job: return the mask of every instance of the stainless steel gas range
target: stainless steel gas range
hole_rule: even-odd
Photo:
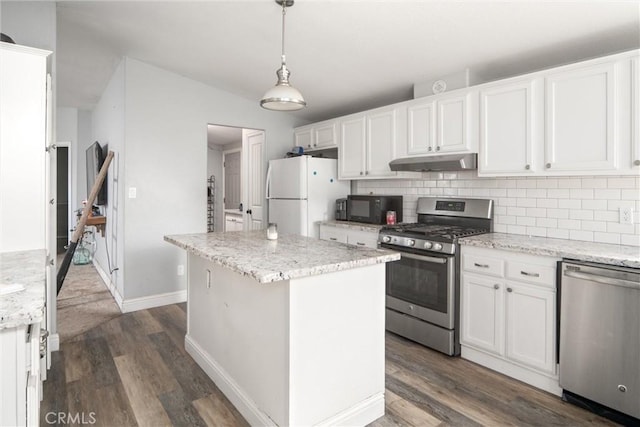
[[[379,246],[401,252],[401,260],[386,265],[386,326],[387,330],[449,355],[460,354],[459,333],[460,322],[459,309],[459,280],[460,260],[458,238],[485,233],[492,231],[493,201],[484,199],[454,199],[430,197],[418,198],[417,206],[418,222],[386,226],[381,229],[378,240]]]

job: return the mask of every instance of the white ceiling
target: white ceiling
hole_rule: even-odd
[[[242,128],[209,124],[207,128],[207,136],[208,146],[213,149],[217,146],[222,146],[233,143],[242,142]]]
[[[432,80],[468,69],[482,81],[488,81],[614,52],[640,47],[640,1],[431,1],[299,0],[287,11],[286,34],[287,63],[292,73],[291,82],[306,98],[309,107],[293,114],[313,122],[412,98],[413,83]],[[61,1],[57,7],[57,41],[58,105],[90,109],[94,106],[122,56],[129,56],[256,101],[275,83],[280,56],[281,10],[273,0],[187,1]]]

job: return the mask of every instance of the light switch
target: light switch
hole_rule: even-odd
[[[184,274],[184,265],[181,264],[177,266],[177,275],[179,276],[183,276]]]
[[[135,187],[130,187],[128,191],[128,197],[132,199],[137,197],[137,188]]]

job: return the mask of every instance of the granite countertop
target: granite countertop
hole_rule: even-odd
[[[223,232],[164,236],[165,240],[196,255],[219,264],[241,274],[251,277],[261,283],[267,283],[322,274],[399,260],[400,253],[384,249],[372,249],[289,234],[280,234],[277,240],[266,240],[266,230],[254,230],[256,231]]]
[[[45,266],[46,254],[44,250],[27,251],[0,253],[0,287],[9,284],[23,284],[26,289],[16,292],[0,295],[0,329],[11,328],[29,324],[43,320],[45,297],[45,278],[46,270]]]
[[[499,233],[490,233],[476,236],[466,237],[459,240],[460,244],[473,246],[508,250],[532,254],[607,264],[612,265],[640,268],[640,247],[580,241],[539,237],[531,237],[522,235]]]
[[[371,224],[365,223],[345,221],[333,220],[319,222],[320,224],[325,225],[362,231],[378,233],[382,227],[386,225]]]

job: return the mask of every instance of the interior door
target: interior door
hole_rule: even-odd
[[[264,190],[265,186],[264,161],[264,131],[252,131],[247,133],[246,138],[243,138],[246,143],[242,153],[247,152],[248,178],[247,207],[249,208],[246,210],[247,218],[245,229],[255,230],[264,228],[264,213],[265,195]]]

